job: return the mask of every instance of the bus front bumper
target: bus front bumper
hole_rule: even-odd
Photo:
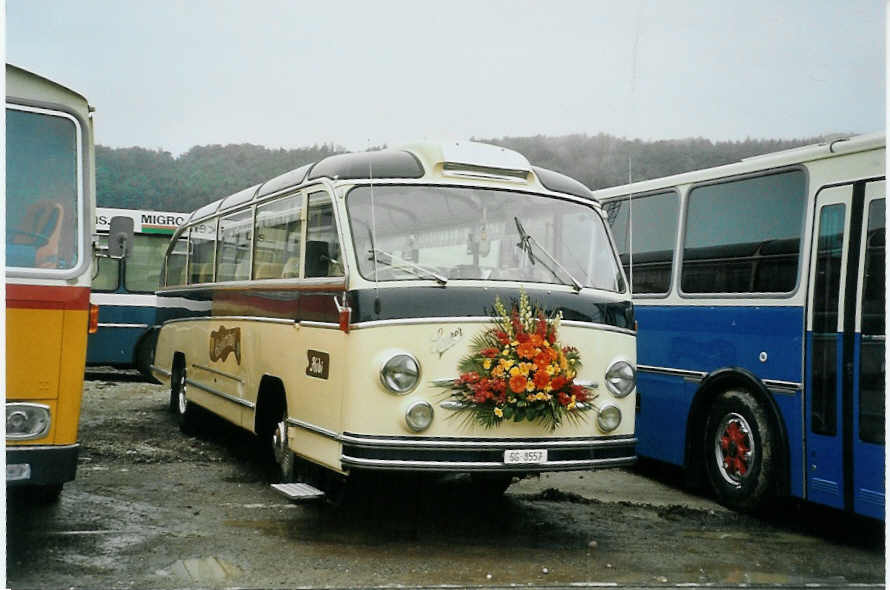
[[[341,463],[347,469],[431,471],[440,472],[539,472],[600,469],[630,465],[636,461],[635,447],[637,440],[634,436],[584,438],[520,439],[403,437],[383,437],[345,433],[341,436],[342,448]],[[535,462],[514,462],[518,459],[522,461],[525,456]]]
[[[6,458],[6,480],[7,486],[33,485],[47,485],[58,484],[74,480],[76,473],[79,444],[60,446],[15,446],[7,445]]]

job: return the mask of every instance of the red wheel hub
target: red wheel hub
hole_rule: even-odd
[[[736,421],[732,421],[726,427],[720,440],[720,445],[723,455],[723,464],[728,474],[742,477],[748,472],[748,454],[750,449],[747,435]]]

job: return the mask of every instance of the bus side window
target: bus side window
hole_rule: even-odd
[[[301,221],[302,195],[295,195],[261,205],[257,209],[255,224],[254,269],[253,279],[261,279],[295,278],[299,276],[299,261],[301,241]]]
[[[305,271],[305,277],[320,277],[343,276],[343,271],[338,234],[331,201],[326,192],[316,192],[309,195],[308,208],[308,220]]]
[[[188,249],[188,243],[187,238],[181,238],[176,243],[167,258],[166,265],[165,286],[177,286],[186,284],[186,257]]]

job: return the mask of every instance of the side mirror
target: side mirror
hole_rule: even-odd
[[[120,216],[116,216],[111,218],[109,226],[108,243],[108,256],[111,258],[125,258],[134,239],[134,223],[132,218]]]

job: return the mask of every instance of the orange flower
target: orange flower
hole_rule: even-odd
[[[539,334],[535,333],[530,336],[530,341],[533,346],[538,347],[542,346],[544,340]]]
[[[536,348],[529,340],[520,344],[517,349],[517,353],[521,358],[530,359],[534,359],[536,352]]]
[[[510,377],[509,383],[510,389],[515,393],[520,393],[525,391],[527,381],[526,377],[518,373]]]
[[[534,376],[534,383],[536,388],[542,390],[550,383],[550,378],[545,371],[537,371]]]

